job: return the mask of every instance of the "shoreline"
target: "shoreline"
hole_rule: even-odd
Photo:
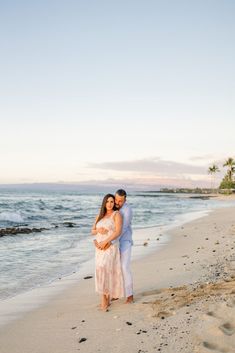
[[[94,276],[95,258],[93,255],[93,258],[81,264],[81,268],[78,271],[62,276],[43,285],[38,286],[24,292],[16,294],[8,298],[0,300],[0,328],[11,323],[13,321],[23,318],[28,312],[36,310],[44,305],[47,305],[52,300],[72,286],[78,284],[87,276]],[[172,223],[166,225],[137,228],[133,230],[133,236],[135,245],[132,249],[132,264],[156,252],[161,251],[162,247],[168,246],[168,244],[171,240],[170,231],[187,223],[199,218],[204,217],[214,210],[211,209],[192,211],[179,215]]]
[[[187,300],[187,291],[197,293],[199,285],[208,286],[218,282],[234,286],[231,276],[235,276],[235,270],[229,268],[229,257],[234,256],[235,242],[235,224],[234,217],[235,207],[230,207],[212,210],[208,215],[187,223],[169,231],[171,241],[159,251],[154,251],[149,255],[133,261],[132,265],[136,302],[132,305],[125,306],[122,300],[113,303],[108,313],[98,312],[97,307],[100,298],[94,293],[94,278],[75,283],[41,307],[27,313],[23,317],[4,326],[0,329],[1,353],[22,353],[50,353],[54,350],[58,353],[73,352],[79,351],[89,353],[108,350],[112,347],[112,352],[123,352],[127,346],[130,353],[138,352],[140,346],[142,351],[152,352],[160,350],[164,352],[208,352],[207,347],[216,346],[220,347],[221,343],[216,343],[216,337],[212,339],[204,338],[205,334],[201,327],[211,324],[215,329],[215,337],[218,328],[217,321],[221,320],[221,325],[225,324],[223,317],[206,315],[210,306],[215,306],[219,314],[226,300],[235,300],[234,294],[230,288],[229,297],[222,293],[221,299],[214,298],[209,287],[207,295],[211,299],[204,298],[192,303]],[[223,337],[225,348],[235,349],[234,334]],[[185,301],[179,308],[171,298],[176,297],[180,291],[184,291]],[[231,333],[235,324],[226,311]],[[198,325],[202,316],[206,323]],[[86,341],[78,342],[85,337]],[[232,305],[230,311],[234,310]]]
[[[44,266],[43,271],[34,271],[38,277],[38,281],[34,280],[33,275],[26,271],[26,275],[30,280],[26,282],[23,271],[21,275],[17,269],[14,270],[14,263],[12,263],[13,267],[9,278],[5,277],[5,283],[3,278],[3,290],[1,294],[0,305],[2,300],[7,300],[39,288],[47,287],[56,282],[80,272],[80,268],[84,267],[86,263],[92,255],[92,244],[86,245],[87,240],[83,239],[81,244],[78,240],[77,248],[74,246],[73,257],[73,266],[69,266],[69,257],[67,263],[64,261],[64,265],[60,267],[59,271],[52,271],[47,273],[47,266]],[[147,232],[149,228],[156,228],[156,233],[159,229],[163,229],[164,234],[170,229],[178,225],[186,220],[187,223],[191,216],[192,215],[198,217],[201,211],[207,213],[212,209],[217,207],[227,206],[234,201],[227,198],[224,200],[219,200],[211,204],[204,202],[199,203],[199,207],[194,207],[193,204],[188,208],[179,209],[179,212],[186,212],[188,213],[173,214],[173,217],[165,211],[163,219],[159,223],[158,214],[153,216],[157,218],[151,218],[151,222],[146,221],[143,227],[140,222],[136,228],[133,227],[133,230],[139,233],[139,231]],[[146,250],[141,251],[142,242],[139,243],[139,236],[137,236],[138,241],[136,242],[140,253],[139,256],[145,256]],[[39,261],[34,264],[34,258],[31,256],[30,260],[32,267],[39,268],[40,264]],[[147,249],[149,249],[152,245],[142,236],[143,243],[148,243]],[[80,249],[81,245],[87,249],[85,257]],[[4,253],[3,251],[3,261],[5,255],[7,252],[7,246]],[[133,254],[137,250],[134,245]],[[19,276],[19,282],[15,281]],[[184,195],[188,198],[191,195]],[[50,261],[48,264],[48,269],[50,266]],[[19,237],[19,242],[21,241],[21,237]],[[11,243],[11,239],[9,239],[9,244]],[[7,242],[7,238],[3,240]],[[29,270],[31,266],[28,266]],[[20,285],[22,282],[22,288]],[[192,210],[190,209],[192,205]],[[36,254],[37,256],[41,254]],[[24,260],[22,264],[24,265]],[[77,277],[79,278],[79,273]],[[20,257],[19,260],[21,262]]]

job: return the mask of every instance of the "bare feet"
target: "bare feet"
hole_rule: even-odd
[[[110,296],[111,295],[107,295],[106,297],[106,301],[107,307],[111,305]]]
[[[106,311],[107,312],[108,310],[108,306],[110,306],[110,299],[109,295],[103,295],[101,301],[100,308],[102,311]]]
[[[109,305],[104,304],[100,304],[99,306],[99,310],[106,312],[110,311],[108,309],[108,307]]]
[[[132,294],[131,296],[127,297],[126,302],[125,300],[125,304],[130,304],[134,302],[134,299]]]

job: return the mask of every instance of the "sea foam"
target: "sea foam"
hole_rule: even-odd
[[[3,212],[1,213],[0,214],[0,220],[3,221],[8,221],[18,223],[20,223],[24,221],[23,217],[18,213],[14,212]]]

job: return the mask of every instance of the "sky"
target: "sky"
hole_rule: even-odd
[[[221,170],[217,177],[217,184],[226,171],[222,166],[225,159],[235,156],[234,119],[235,103],[235,2],[231,0],[144,0],[95,0],[0,1],[0,124],[1,128],[0,151],[0,184],[53,182],[93,184],[117,182],[121,185],[164,186],[209,186],[210,178],[207,172],[209,164],[217,163]]]

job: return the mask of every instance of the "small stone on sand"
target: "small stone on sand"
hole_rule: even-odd
[[[81,338],[79,341],[79,343],[85,342],[87,339],[88,338]]]

